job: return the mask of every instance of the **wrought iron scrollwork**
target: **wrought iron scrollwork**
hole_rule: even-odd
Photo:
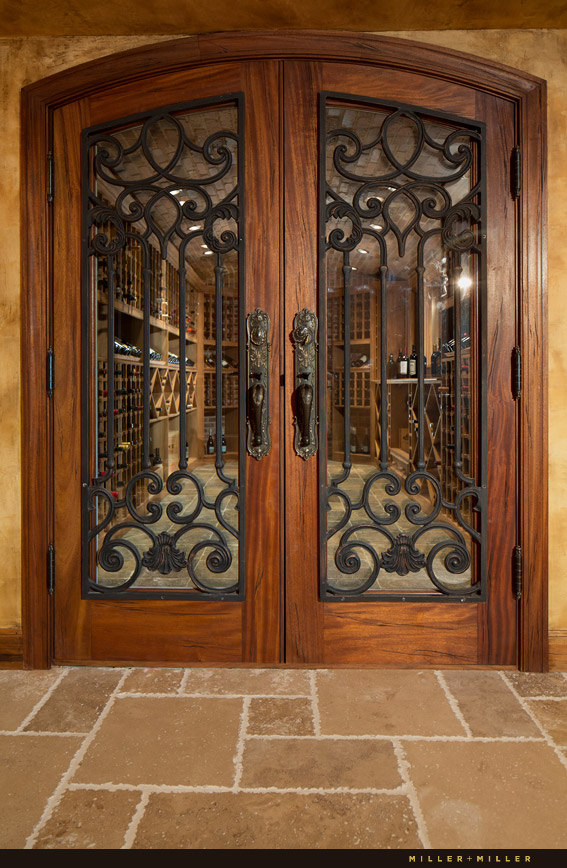
[[[171,107],[83,131],[85,264],[91,256],[107,278],[108,331],[106,349],[108,377],[106,457],[99,472],[83,480],[83,595],[92,597],[129,598],[244,599],[244,551],[243,458],[239,466],[239,481],[227,471],[222,443],[222,346],[223,282],[227,254],[242,254],[243,240],[240,230],[242,175],[242,95],[230,94],[218,101],[204,101]],[[214,301],[218,326],[214,370],[216,377],[216,434],[214,495],[208,494],[199,472],[189,471],[185,446],[187,435],[187,375],[193,362],[185,357],[183,336],[189,332],[186,301],[192,278],[187,254],[191,244],[207,248],[213,259],[215,280]],[[143,388],[142,447],[141,470],[129,478],[120,497],[110,489],[116,486],[117,466],[113,419],[117,406],[114,377],[114,324],[116,259],[128,247],[140,259],[143,338],[139,371]],[[150,283],[173,256],[177,258],[179,325],[179,421],[179,466],[164,480],[152,464],[150,425],[151,372],[150,319],[155,314],[151,307]],[[85,396],[92,389],[88,337],[93,329],[90,322],[94,289],[90,284],[90,269],[85,266],[83,290],[84,323],[83,382]],[[195,111],[211,109],[234,116],[236,129],[220,127],[200,141],[191,130]],[[84,467],[91,467],[95,441],[93,419],[83,443]],[[229,570],[237,555],[237,579]],[[239,281],[243,280],[242,256],[238,258]],[[173,586],[158,577],[179,577]],[[242,434],[245,413],[241,406],[239,426]],[[209,130],[216,121],[212,112]]]
[[[342,256],[344,353],[344,454],[341,472],[334,471],[329,481],[326,455],[320,457],[320,485],[325,494],[321,506],[321,595],[323,599],[411,599],[484,600],[486,591],[485,508],[486,496],[485,435],[486,417],[486,373],[484,355],[479,351],[479,455],[474,476],[464,473],[462,457],[461,312],[458,299],[453,310],[455,329],[455,420],[453,474],[459,485],[453,498],[448,498],[438,478],[426,465],[424,450],[425,375],[419,360],[414,383],[418,439],[414,464],[404,479],[391,465],[387,432],[387,310],[389,259],[407,257],[409,244],[415,252],[415,280],[417,303],[417,360],[424,358],[424,275],[428,248],[433,242],[442,247],[455,287],[461,275],[463,256],[475,258],[480,313],[477,340],[482,348],[485,324],[484,267],[483,125],[406,106],[385,105],[377,100],[354,97],[349,108],[375,110],[375,125],[363,124],[364,137],[349,126],[329,126],[321,139],[321,219],[324,224],[320,249],[320,271],[325,282],[327,255]],[[377,251],[378,323],[377,401],[381,422],[376,451],[378,470],[368,469],[360,497],[354,498],[350,449],[351,363],[350,328],[353,258],[359,246],[372,244]],[[400,578],[414,572],[428,577],[430,585],[408,595]],[[337,103],[349,102],[344,94],[326,93],[321,117],[337,117]],[[327,285],[321,283],[319,320],[326,316]],[[327,567],[327,552],[337,569],[330,578]],[[322,357],[319,376],[324,376],[326,361]],[[326,418],[325,405],[319,406],[320,416]],[[329,99],[333,108],[331,114],[325,114]],[[394,583],[399,575],[399,591]]]

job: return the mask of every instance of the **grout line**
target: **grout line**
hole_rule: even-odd
[[[238,792],[240,788],[240,783],[243,771],[243,758],[246,734],[247,730],[250,704],[250,697],[244,697],[243,702],[238,737],[237,742],[236,753],[234,757],[235,775],[233,787],[233,792]]]
[[[122,685],[128,674],[128,670],[122,670],[122,675],[90,731],[72,758],[67,769],[62,775],[58,784],[47,802],[39,820],[29,836],[23,849],[33,849],[39,833],[50,818],[62,798],[70,780],[78,768],[104,720],[108,714]]]
[[[42,737],[46,736],[65,737],[85,737],[90,733],[86,732],[76,732],[72,731],[60,732],[56,732],[40,730],[29,730],[21,732],[20,731],[4,730],[0,730],[0,736],[37,736]]]
[[[505,742],[531,742],[540,743],[546,740],[545,737],[531,736],[468,736],[464,735],[452,736],[437,736],[404,734],[395,736],[383,734],[343,735],[338,734],[304,735],[298,735],[260,734],[250,733],[245,735],[246,740],[260,739],[271,740],[361,740],[390,741],[393,737],[403,741],[457,742],[477,742],[482,743]]]
[[[103,784],[72,783],[67,787],[71,791],[108,791],[112,792],[121,791],[139,792],[148,796],[154,794],[167,793],[188,793],[218,794],[225,793],[231,794],[242,793],[276,793],[285,794],[292,793],[309,795],[314,794],[363,794],[386,795],[407,795],[407,787],[405,783],[393,788],[353,787],[240,787],[236,790],[232,787],[226,787],[215,785],[199,785],[135,784],[116,784],[108,782]],[[139,804],[135,813],[140,809]]]
[[[440,685],[455,715],[463,727],[468,737],[472,737],[472,732],[460,708],[458,701],[452,693],[442,672],[436,669],[435,674]]]
[[[313,715],[314,733],[315,737],[320,737],[321,735],[320,714],[318,704],[318,692],[315,671],[311,670],[309,673],[309,678],[311,689],[311,695]]]
[[[45,704],[60,684],[69,671],[68,669],[61,669],[59,675],[50,687],[25,718],[18,728],[13,732],[18,733],[22,732],[25,727]]]
[[[124,842],[121,849],[132,849],[140,822],[143,817],[151,793],[145,788],[142,792],[141,797],[132,816],[130,823],[124,837]]]
[[[567,757],[563,755],[559,748],[532,711],[527,704],[526,699],[520,695],[511,682],[505,677],[504,672],[500,671],[499,674],[526,713],[531,719],[540,731],[548,745],[553,749],[562,765],[567,769]]]
[[[310,694],[306,694],[256,693],[252,694],[244,693],[201,693],[197,692],[189,693],[180,693],[181,688],[174,692],[155,692],[121,691],[116,698],[135,698],[139,697],[148,698],[186,698],[229,699],[259,698],[276,699],[298,699],[307,700],[311,699]]]
[[[192,670],[188,667],[186,667],[183,674],[177,693],[179,696],[184,695],[186,686],[187,683]]]
[[[561,696],[541,696],[526,696],[522,698],[529,702],[534,701],[547,701],[560,702],[562,701],[567,702],[567,695]]]
[[[407,789],[407,794],[415,819],[417,827],[418,835],[424,849],[432,849],[426,823],[421,808],[417,792],[410,776],[410,764],[407,759],[402,745],[398,738],[393,738],[392,742],[398,765],[400,775]]]

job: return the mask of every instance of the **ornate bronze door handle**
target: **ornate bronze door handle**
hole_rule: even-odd
[[[270,321],[269,316],[263,311],[257,308],[254,312],[250,313],[247,319],[247,451],[258,460],[269,453],[271,447],[269,408],[269,343]]]
[[[317,428],[317,416],[314,403],[316,396],[317,374],[317,334],[318,324],[316,315],[307,309],[304,309],[294,317],[294,328],[292,334],[295,352],[295,364],[294,421],[296,430],[294,444],[296,453],[302,458],[307,459],[316,453],[318,447]]]

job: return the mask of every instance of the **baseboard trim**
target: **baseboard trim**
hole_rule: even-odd
[[[5,628],[0,628],[0,668],[4,669],[9,668],[23,668],[23,641],[21,629]]]
[[[567,672],[567,629],[550,629],[549,634],[549,667],[550,671],[558,671]]]

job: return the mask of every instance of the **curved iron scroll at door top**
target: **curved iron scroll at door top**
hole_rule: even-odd
[[[88,421],[84,427],[83,596],[112,598],[243,599],[244,566],[244,480],[242,456],[228,462],[224,423],[230,407],[237,416],[237,452],[244,423],[241,378],[243,352],[238,349],[238,334],[242,332],[243,242],[239,229],[243,175],[241,95],[234,94],[217,101],[186,103],[83,131],[83,177],[84,193],[83,310],[97,343],[83,352],[83,395],[91,395],[96,365],[97,402],[87,399]],[[196,430],[197,394],[203,394],[206,432]],[[214,468],[202,451],[213,453]],[[97,310],[95,324],[90,321],[92,308]]]
[[[358,599],[477,601],[485,600],[486,415],[484,197],[484,125],[461,118],[344,94],[326,93],[321,103],[320,323],[326,322],[320,366],[319,413],[325,425],[326,456],[320,456],[321,506],[321,598]],[[402,295],[416,305],[406,302],[405,325],[399,327],[402,342],[413,335],[415,345],[411,358],[399,349],[399,366],[394,356],[395,306]],[[355,422],[375,408],[365,442],[360,444]],[[407,425],[396,433],[393,420],[396,413]],[[364,316],[369,328],[355,332]]]

